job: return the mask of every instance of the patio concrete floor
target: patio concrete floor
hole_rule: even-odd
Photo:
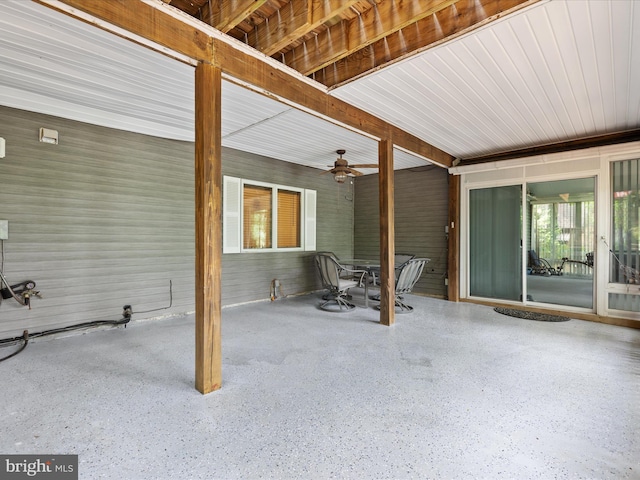
[[[508,479],[640,479],[640,331],[578,320],[556,323],[529,321],[498,314],[489,307],[410,295],[407,300],[416,308],[412,314],[397,316],[393,327],[379,325],[377,310],[360,308],[344,315],[318,311],[319,294],[223,309],[223,388],[204,397],[194,389],[194,316],[131,322],[128,328],[96,330],[65,338],[34,340],[18,355],[0,364],[0,416],[2,420],[0,454],[78,454],[80,479]],[[0,348],[1,358],[15,347]]]

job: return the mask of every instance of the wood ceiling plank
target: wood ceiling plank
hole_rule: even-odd
[[[311,23],[317,25],[328,22],[335,17],[341,15],[344,11],[361,2],[358,0],[312,0],[312,18]]]
[[[348,22],[346,27],[338,25],[331,26],[325,36],[333,42],[347,43],[347,47],[339,51],[328,47],[333,45],[328,41],[310,43],[308,42],[298,46],[282,58],[283,62],[293,68],[304,67],[298,70],[307,75],[319,70],[401,29],[453,4],[457,0],[415,0],[411,1],[385,0]]]
[[[480,27],[505,15],[532,4],[540,0],[483,0],[481,5],[474,0],[459,0],[452,5],[374,43],[369,47],[344,57],[339,61],[315,73],[314,78],[328,87],[335,86],[393,62],[421,52]]]
[[[334,62],[348,54],[347,27],[347,22],[343,21],[323,31],[310,40],[284,54],[282,58],[283,63],[298,71],[304,75],[308,75]]]
[[[263,6],[267,0],[236,0],[221,2],[217,0],[216,1],[208,2],[204,4],[198,17],[202,21],[226,33],[234,28]]]
[[[457,0],[416,0],[410,1],[386,0],[349,22],[349,30],[348,34],[350,46],[353,50],[366,46],[428,16],[453,4]]]
[[[276,54],[290,44],[341,14],[345,10],[356,4],[359,0],[340,1],[336,0],[292,0],[261,24],[257,26],[249,36],[249,45],[269,56]]]
[[[249,34],[249,44],[266,55],[271,56],[311,29],[311,13],[309,0],[292,0],[277,12],[255,28],[253,32]]]

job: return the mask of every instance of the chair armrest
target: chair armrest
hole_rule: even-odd
[[[357,277],[359,276],[358,282],[360,287],[361,285],[362,287],[364,280],[365,276],[369,274],[367,270],[356,270],[347,268],[341,265],[340,266],[341,272],[347,272],[350,276]]]

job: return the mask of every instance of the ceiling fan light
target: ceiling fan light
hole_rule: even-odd
[[[340,171],[341,172],[336,172],[334,175],[334,180],[339,183],[344,183],[348,176],[347,173]]]

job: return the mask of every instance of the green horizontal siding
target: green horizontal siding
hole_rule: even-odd
[[[410,253],[420,257],[431,258],[414,292],[441,297],[446,296],[446,287],[444,281],[447,269],[447,239],[444,229],[448,222],[448,174],[446,170],[438,167],[426,167],[417,169],[398,170],[394,172],[394,182],[395,250],[399,253]],[[369,175],[356,179],[355,200],[354,246],[356,257],[379,258],[379,200],[378,175]]]
[[[132,304],[135,318],[190,312],[195,309],[194,276],[194,144],[130,133],[0,106],[0,136],[6,139],[6,157],[0,160],[0,220],[9,220],[9,239],[4,242],[4,272],[11,284],[32,278],[43,295],[42,299],[33,299],[31,311],[9,298],[0,304],[0,338],[18,336],[26,329],[32,332],[95,320],[120,319],[123,305]],[[337,185],[329,175],[320,175],[318,170],[223,148],[223,174],[317,190],[317,247],[321,250],[334,250],[349,256],[353,253],[353,202],[347,199],[346,185]],[[269,299],[271,279],[280,279],[285,294],[296,294],[321,288],[312,262],[313,252],[276,252],[223,255],[223,305]],[[56,145],[40,143],[37,136],[40,127],[58,130],[60,143]],[[145,314],[136,312],[161,308],[169,305],[169,281],[174,287],[172,308]]]

